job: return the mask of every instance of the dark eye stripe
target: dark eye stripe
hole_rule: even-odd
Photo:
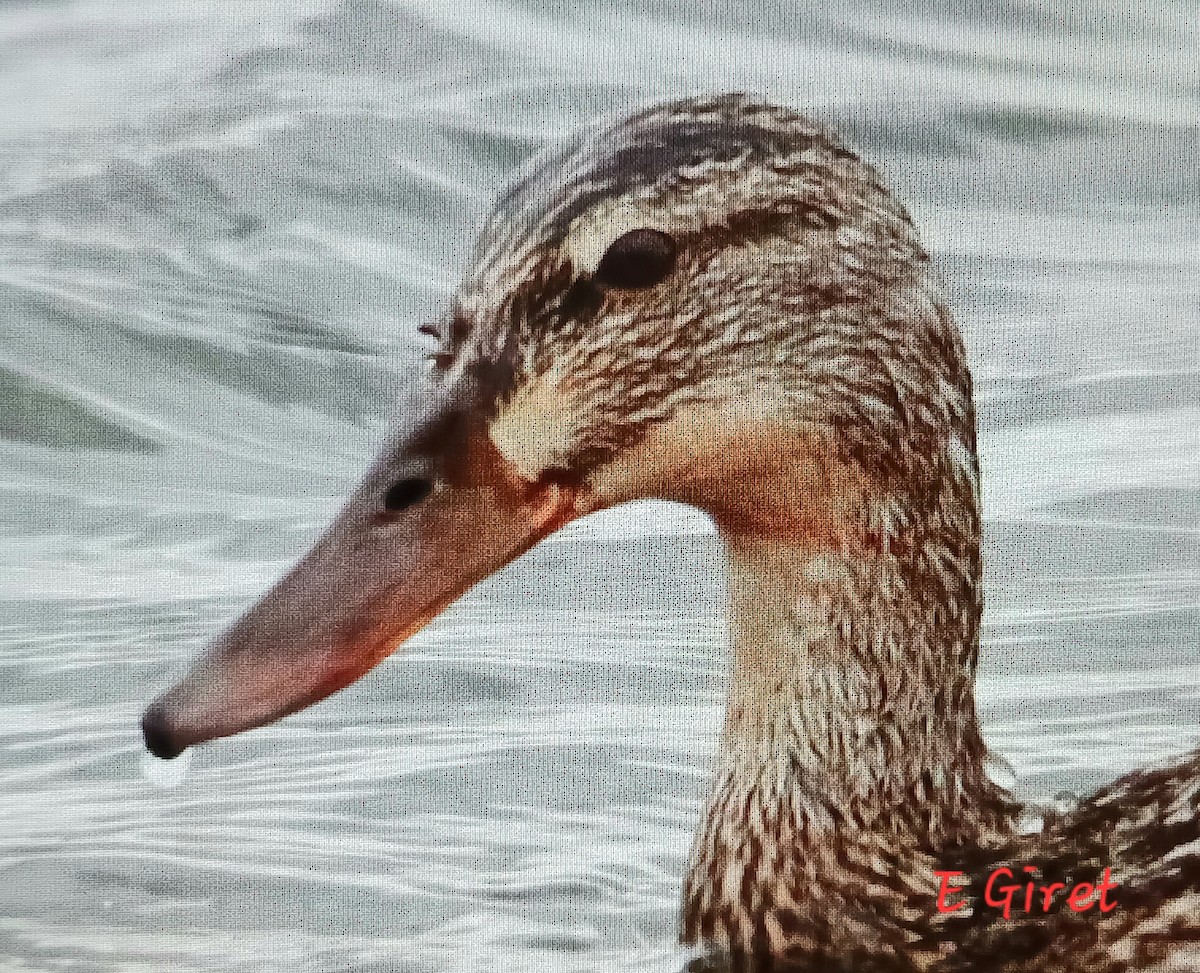
[[[396,482],[387,491],[384,497],[384,508],[390,512],[399,512],[418,503],[425,498],[432,492],[433,484],[431,480],[423,478],[407,478]]]
[[[648,228],[640,228],[629,231],[616,239],[608,248],[597,267],[596,280],[604,285],[624,289],[640,289],[652,286],[662,281],[673,270],[678,250],[675,240],[668,233]]]

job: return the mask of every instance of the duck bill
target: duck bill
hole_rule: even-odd
[[[161,758],[172,758],[190,746],[268,724],[329,696],[367,673],[468,589],[577,515],[575,490],[555,483],[531,483],[515,473],[485,436],[453,437],[447,455],[413,455],[413,449],[389,449],[317,544],[275,586],[212,644],[184,678],[149,706],[141,721],[147,748]],[[387,512],[383,500],[397,468],[412,468],[413,461],[435,470],[432,493],[402,511]]]

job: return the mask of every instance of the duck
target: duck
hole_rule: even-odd
[[[711,518],[726,551],[730,678],[715,767],[683,883],[679,938],[701,950],[691,969],[1014,973],[1200,971],[1200,750],[1126,775],[1068,810],[1024,823],[1022,806],[992,771],[974,698],[983,605],[981,490],[972,381],[963,340],[915,223],[876,169],[830,129],[788,108],[730,94],[676,99],[591,125],[521,168],[484,222],[458,291],[426,333],[430,367],[404,394],[382,449],[325,533],[283,578],[211,643],[184,676],[146,708],[141,725],[147,749],[161,757],[280,719],[358,680],[470,588],[563,526],[592,512],[647,498],[687,503]]]

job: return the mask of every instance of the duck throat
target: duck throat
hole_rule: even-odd
[[[850,517],[822,534],[770,536],[762,532],[724,532],[729,555],[732,673],[715,781],[694,847],[683,907],[683,938],[743,954],[852,956],[870,942],[873,951],[913,957],[916,942],[932,941],[940,854],[1009,833],[1014,806],[985,773],[986,751],[977,722],[973,690],[981,615],[979,528],[974,492],[944,491],[920,504],[896,499],[861,509],[887,510],[887,516]]]

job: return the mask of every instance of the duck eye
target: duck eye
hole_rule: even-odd
[[[659,230],[647,228],[640,228],[629,231],[617,238],[608,248],[597,267],[596,278],[602,283],[621,289],[640,289],[652,286],[662,281],[673,269],[677,253],[676,243],[670,235]]]
[[[399,512],[418,503],[425,498],[432,492],[433,484],[431,480],[423,478],[408,478],[397,481],[389,488],[384,496],[384,508],[390,512]]]

